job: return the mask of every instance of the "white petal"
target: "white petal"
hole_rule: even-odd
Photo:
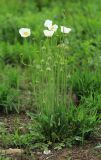
[[[52,37],[54,33],[54,31],[46,30],[43,31],[45,36],[48,37]]]
[[[45,150],[43,153],[46,155],[50,154],[52,152],[49,150]]]
[[[50,27],[52,26],[52,21],[50,20],[46,20],[44,24],[44,26],[49,28]]]
[[[19,32],[21,36],[22,37],[27,37],[31,35],[31,30],[28,28],[21,28],[20,30],[19,28]]]
[[[53,25],[47,28],[49,28],[49,30],[56,32],[58,28],[58,25],[54,24],[56,25]]]
[[[61,26],[61,32],[64,33],[69,33],[71,30],[71,28],[68,28],[64,26]]]

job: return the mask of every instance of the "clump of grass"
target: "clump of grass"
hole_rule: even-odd
[[[82,69],[74,71],[73,72],[71,76],[68,80],[68,85],[67,89],[68,93],[68,97],[72,99],[72,101],[73,99],[75,104],[75,101],[78,101],[78,105],[80,103],[81,99],[85,97],[85,98],[91,96],[92,94],[93,98],[97,96],[96,95],[101,93],[100,83],[101,83],[99,71],[91,71],[90,68],[86,68],[88,69],[83,69],[82,71]]]
[[[2,82],[0,86],[0,110],[3,112],[7,112],[5,113],[12,112],[19,112],[19,107],[20,103],[19,98],[20,94],[19,87],[20,78],[19,71],[16,70],[18,69],[12,69],[14,68],[7,66],[9,67],[5,67],[4,69],[4,73],[1,73],[1,82]]]
[[[72,77],[71,75],[68,82],[68,78],[69,75],[68,70],[68,62],[66,54],[64,54],[64,46],[61,51],[61,49],[55,49],[51,51],[51,47],[50,46],[49,51],[47,47],[47,55],[39,61],[39,65],[36,68],[36,72],[34,72],[33,84],[34,84],[35,99],[37,104],[37,107],[38,115],[31,116],[34,121],[32,127],[30,127],[30,131],[34,134],[34,138],[33,138],[36,143],[36,147],[39,147],[39,142],[48,146],[46,147],[55,147],[62,143],[63,143],[63,146],[70,145],[76,143],[84,144],[84,140],[88,139],[98,123],[98,116],[97,114],[100,107],[101,106],[96,107],[96,103],[93,98],[93,94],[99,90],[95,87],[97,84],[97,77],[93,76],[93,73],[85,71],[81,73],[79,71],[74,73],[74,71]],[[72,91],[76,94],[81,98],[81,102],[77,107],[73,101],[72,97],[68,97],[69,91],[67,88],[71,89],[72,87]],[[85,98],[84,102],[82,98],[82,97],[86,97]],[[90,102],[88,106],[87,100]],[[47,60],[43,61],[42,60],[46,58],[46,59]],[[92,99],[90,99],[91,94],[92,95]],[[86,99],[87,96],[88,98],[89,99]],[[92,105],[92,110],[91,108]]]

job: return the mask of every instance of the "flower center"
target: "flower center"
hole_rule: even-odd
[[[24,32],[24,35],[27,36],[30,34],[28,32]]]
[[[54,25],[52,25],[51,28],[52,31],[54,31]]]

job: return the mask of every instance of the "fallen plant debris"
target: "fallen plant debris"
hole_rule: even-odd
[[[0,154],[3,155],[20,155],[24,153],[24,150],[23,149],[19,149],[9,148],[10,149],[0,150]]]

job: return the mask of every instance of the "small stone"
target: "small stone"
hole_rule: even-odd
[[[52,152],[49,150],[44,150],[43,154],[44,153],[46,155],[50,154]]]

